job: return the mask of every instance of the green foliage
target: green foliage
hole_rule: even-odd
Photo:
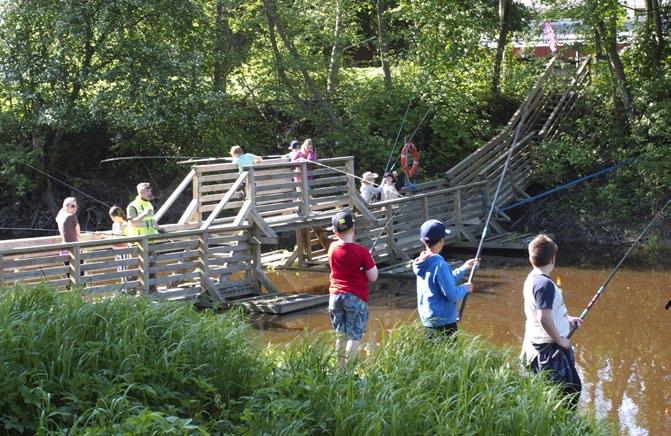
[[[251,394],[265,374],[265,368],[250,340],[249,326],[233,313],[222,316],[196,312],[190,307],[179,304],[152,304],[142,299],[124,298],[87,303],[74,293],[56,294],[52,288],[39,286],[32,289],[18,289],[0,294],[0,342],[3,350],[0,368],[0,408],[4,411],[0,423],[4,431],[27,432],[69,430],[99,432],[119,424],[135,433],[134,429],[157,431],[164,427],[180,429],[179,435],[197,428],[224,431],[230,426],[230,416],[243,396]]]

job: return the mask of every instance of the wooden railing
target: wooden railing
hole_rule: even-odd
[[[129,289],[134,289],[149,292],[157,288],[189,288],[194,292],[206,291],[213,299],[224,300],[228,297],[256,292],[265,279],[261,274],[259,239],[263,237],[253,225],[211,227],[206,230],[186,230],[157,235],[95,240],[84,242],[53,244],[0,250],[0,288],[17,285],[29,285],[44,281],[59,287],[85,287],[88,293],[116,293]]]

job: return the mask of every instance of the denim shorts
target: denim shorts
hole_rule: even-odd
[[[366,330],[368,318],[368,304],[352,294],[331,294],[329,300],[329,310],[332,326],[338,333],[343,334],[350,340],[360,340]]]

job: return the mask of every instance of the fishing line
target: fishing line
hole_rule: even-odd
[[[359,180],[364,181],[366,180],[363,178],[347,172],[331,166],[321,163],[317,161],[309,160],[306,159],[305,162],[313,163],[332,170],[352,177]],[[368,182],[375,186],[381,187],[381,185],[373,182]],[[299,162],[301,161],[297,161],[295,162]]]
[[[407,106],[400,126],[396,137],[392,147],[390,153],[387,163],[385,167],[385,172],[387,172],[393,155],[401,133],[409,111],[412,102],[416,95],[413,95],[409,101]]]
[[[411,141],[421,125],[422,125],[424,121],[428,115],[431,109],[429,109],[424,115],[414,130],[412,134],[408,137],[407,141]],[[393,171],[396,165],[397,161],[398,160],[394,160],[394,162],[392,166],[388,171]]]
[[[43,229],[35,228],[15,227],[0,227],[0,230],[7,230],[28,231],[32,231],[51,232],[58,232],[58,229]]]
[[[380,238],[385,231],[386,227],[389,223],[401,210],[402,209],[397,209],[383,224],[382,228],[377,236],[374,241],[370,249],[369,250],[370,254],[372,255],[375,249],[375,247]]]
[[[517,147],[528,113],[530,99],[526,100],[522,116],[516,129],[513,140],[509,149],[498,183],[481,236],[476,253],[475,258],[479,260],[482,250],[484,241],[487,234],[488,230],[503,182],[513,155],[513,152]],[[465,293],[459,312],[458,320],[462,319],[469,293]],[[471,284],[477,265],[472,266],[467,283]]]
[[[101,204],[109,209],[111,206],[84,192],[67,183],[66,182],[48,174],[47,173],[32,166],[31,165],[21,161],[17,161],[20,163],[27,166],[32,169],[64,185],[85,196]]]
[[[662,216],[666,208],[671,202],[671,200],[668,200],[658,213],[653,218],[638,237],[633,243],[610,274],[606,280],[597,291],[579,317],[581,321],[585,319],[589,311],[604,291],[607,286],[619,269],[625,260],[649,230],[657,219]],[[577,324],[575,324],[570,329],[569,333],[565,339],[570,339],[571,337],[577,329]],[[555,358],[560,350],[560,348],[553,353],[552,358]]]

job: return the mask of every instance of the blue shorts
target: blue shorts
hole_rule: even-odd
[[[368,304],[352,294],[331,294],[329,300],[329,310],[332,326],[338,333],[343,334],[350,340],[360,340],[366,330],[368,318]]]

